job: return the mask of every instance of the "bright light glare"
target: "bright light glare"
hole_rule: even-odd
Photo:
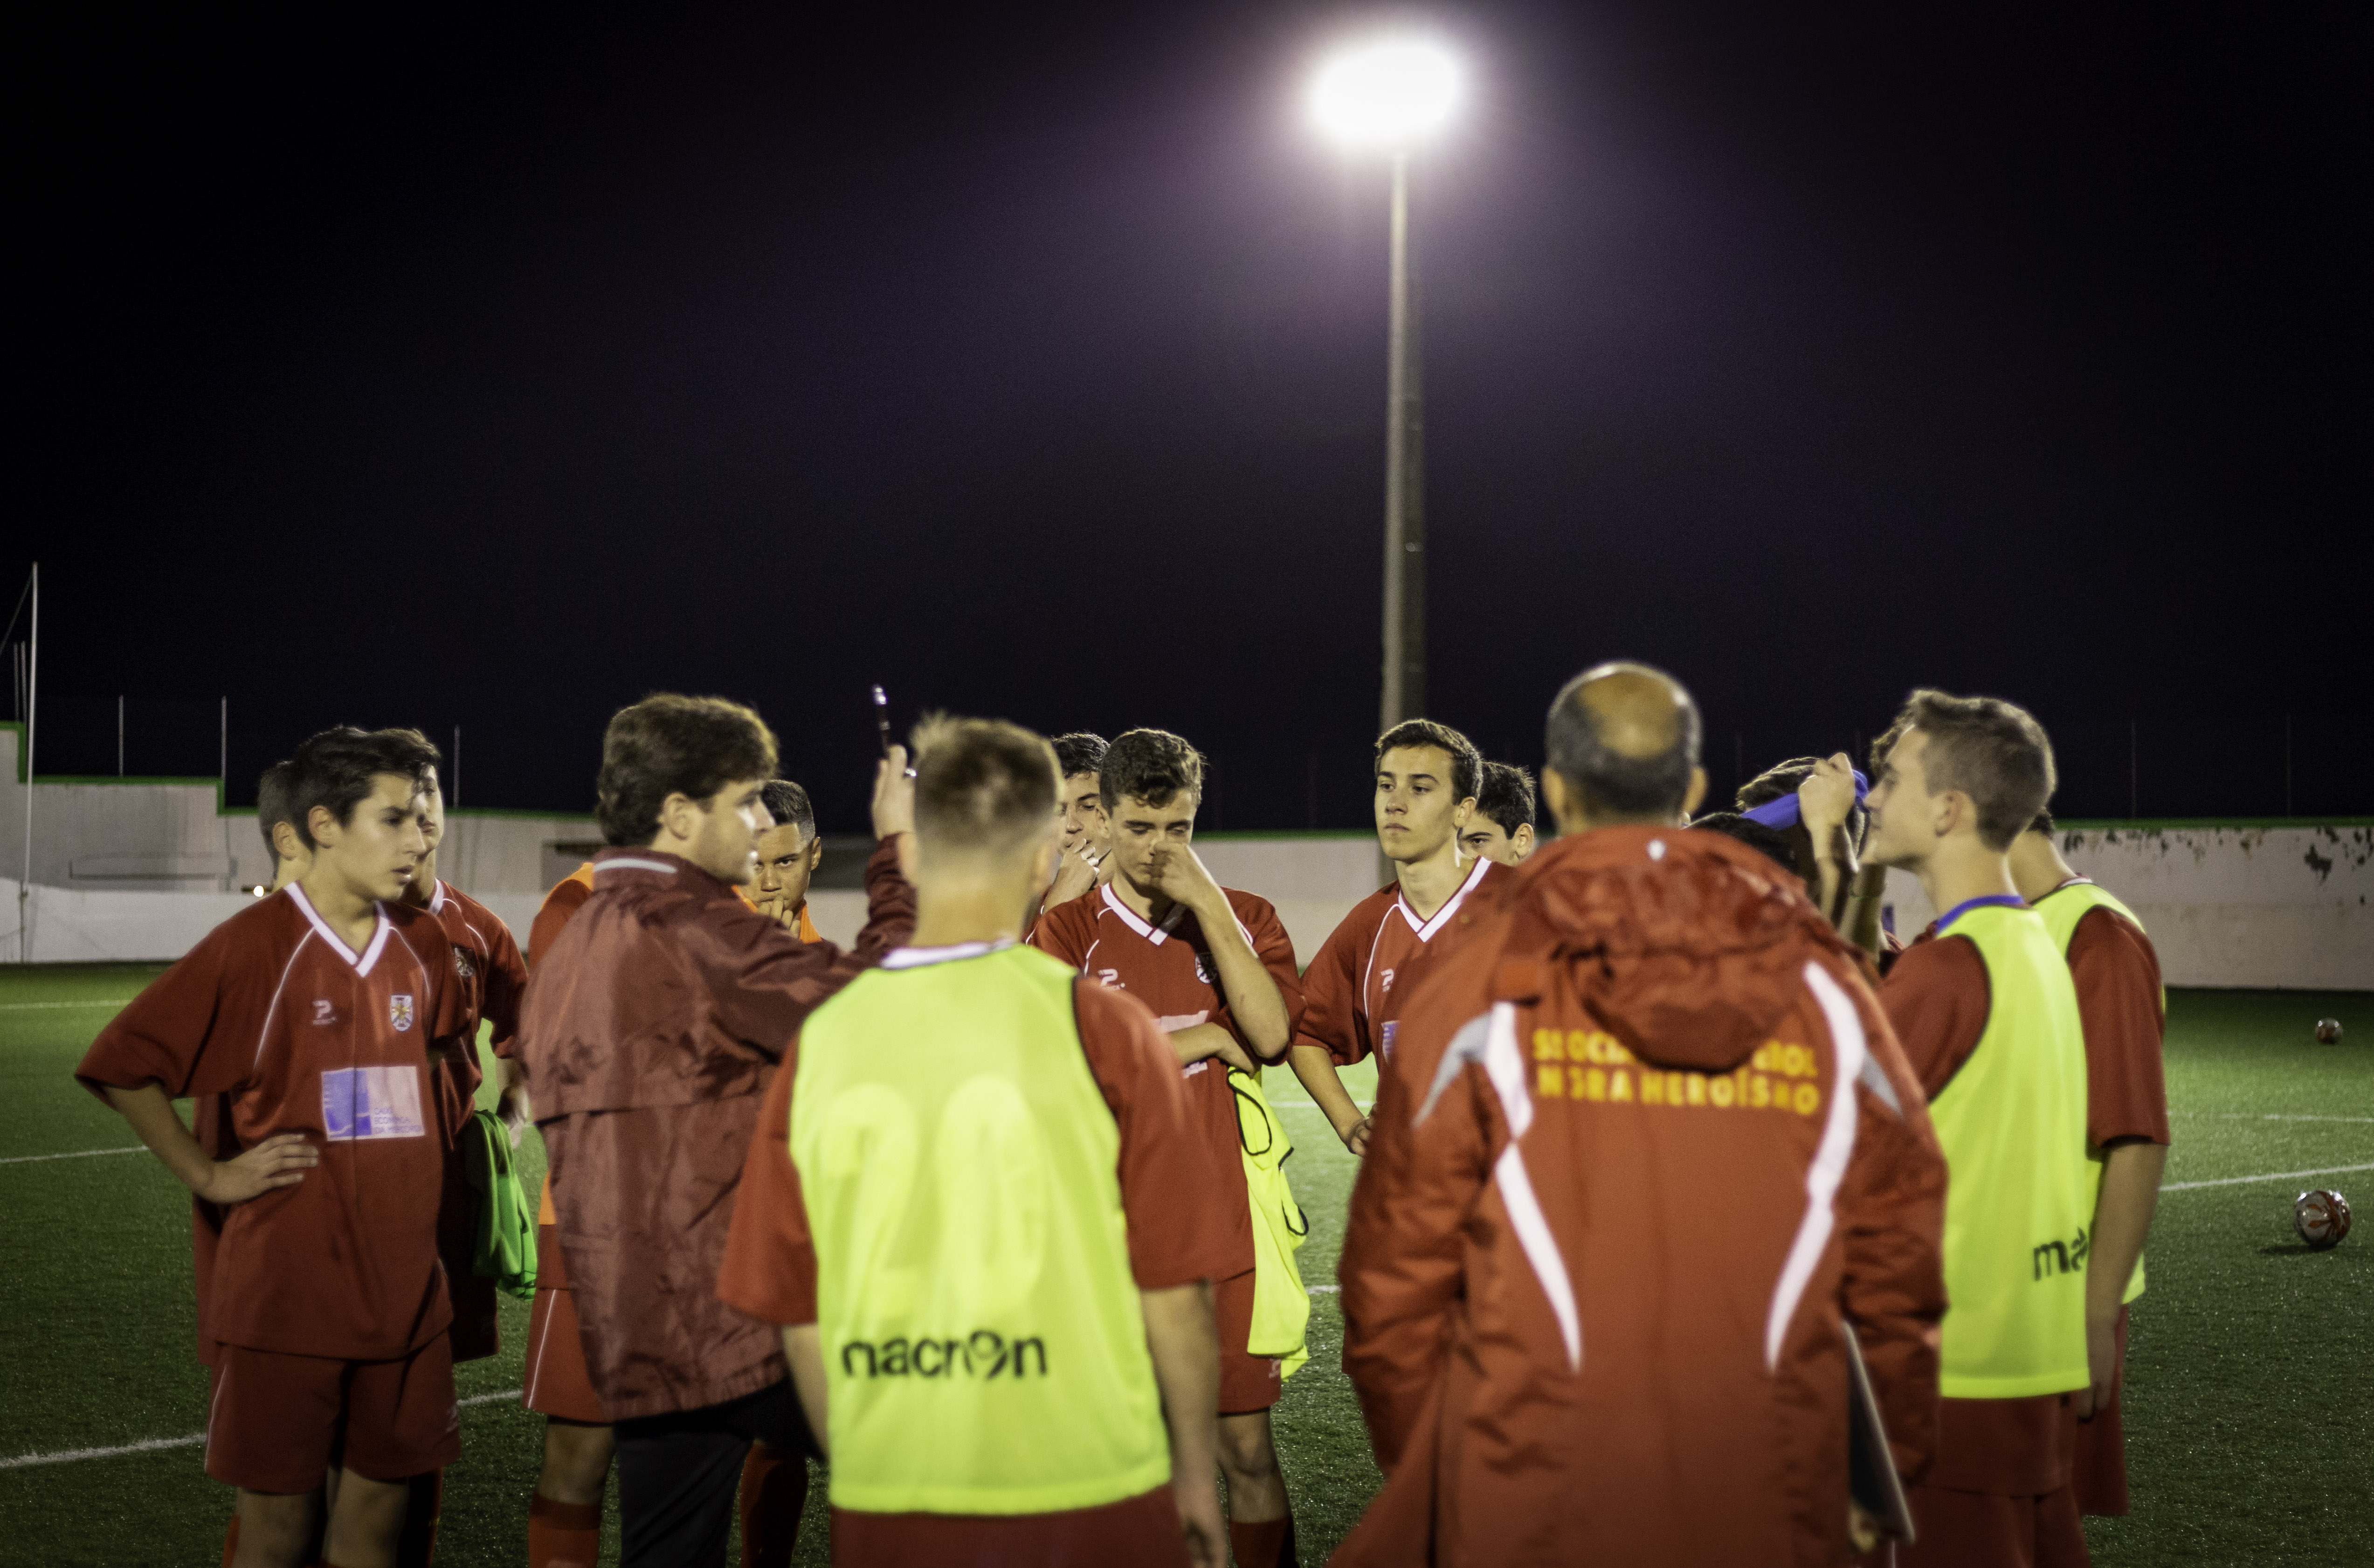
[[[1347,49],[1323,65],[1312,83],[1310,103],[1312,117],[1330,136],[1348,145],[1403,147],[1443,124],[1456,107],[1463,86],[1458,63],[1440,47],[1419,39],[1383,40]]]

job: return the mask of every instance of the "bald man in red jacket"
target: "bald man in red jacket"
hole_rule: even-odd
[[[1421,975],[1402,1016],[1395,1071],[1382,1077],[1375,1132],[1355,1191],[1342,1264],[1346,1354],[1388,1483],[1334,1561],[1340,1564],[1562,1564],[1577,1561],[1786,1565],[1846,1562],[1851,1550],[1846,1322],[1858,1338],[1904,1472],[1924,1464],[1934,1431],[1945,1168],[1919,1092],[1853,955],[1789,874],[1732,840],[1674,826],[1703,792],[1695,704],[1667,676],[1622,664],[1580,676],[1552,707],[1545,794],[1563,835],[1522,867],[1491,909],[1463,911],[1460,945]]]

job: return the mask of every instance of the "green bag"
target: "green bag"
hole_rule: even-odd
[[[1305,1336],[1311,1305],[1294,1256],[1309,1234],[1308,1221],[1294,1197],[1283,1168],[1293,1149],[1282,1125],[1263,1095],[1258,1077],[1231,1068],[1228,1076],[1238,1115],[1240,1147],[1252,1213],[1256,1263],[1255,1296],[1247,1352],[1281,1360],[1281,1377],[1289,1377],[1309,1360]]]
[[[536,1274],[536,1214],[524,1196],[515,1170],[508,1128],[490,1112],[481,1109],[476,1113],[460,1135],[464,1173],[474,1198],[473,1275],[496,1280],[499,1289],[517,1299],[530,1299],[535,1295]]]

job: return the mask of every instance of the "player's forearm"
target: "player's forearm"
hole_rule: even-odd
[[[1849,887],[1844,918],[1839,927],[1847,940],[1871,956],[1876,961],[1882,950],[1881,908],[1886,888],[1885,867],[1861,867]]]
[[[1181,1067],[1213,1057],[1221,1057],[1231,1067],[1252,1070],[1253,1061],[1228,1028],[1213,1023],[1201,1023],[1169,1032],[1169,1037]]]
[[[2087,1315],[2098,1323],[2114,1319],[2146,1241],[2168,1153],[2166,1146],[2141,1140],[2115,1144],[2106,1151],[2103,1177],[2098,1198],[2088,1256]]]
[[[882,953],[905,942],[912,932],[916,913],[915,890],[904,868],[904,858],[912,841],[912,831],[902,830],[884,836],[865,867],[864,878],[868,902],[868,921],[857,937],[853,950],[871,962]]]
[[[1265,1062],[1275,1062],[1285,1055],[1291,1042],[1291,1022],[1277,984],[1235,924],[1232,912],[1223,937],[1211,937],[1211,949],[1219,971],[1220,987],[1228,1003],[1229,1012],[1247,1048]],[[1214,928],[1206,923],[1207,935]]]
[[[1209,1284],[1200,1280],[1182,1286],[1140,1292],[1148,1346],[1170,1439],[1173,1478],[1197,1485],[1213,1475],[1216,1466],[1216,1410],[1219,1395],[1218,1341]]]
[[[194,1193],[203,1189],[216,1163],[182,1122],[163,1087],[153,1082],[135,1089],[107,1087],[107,1096],[133,1130],[173,1175]]]
[[[829,1460],[827,1378],[817,1324],[783,1326],[781,1331],[783,1350],[803,1410],[821,1455]]]
[[[1289,1053],[1289,1063],[1296,1077],[1322,1111],[1340,1138],[1348,1139],[1352,1130],[1363,1118],[1363,1114],[1343,1085],[1331,1054],[1322,1046],[1296,1044]]]

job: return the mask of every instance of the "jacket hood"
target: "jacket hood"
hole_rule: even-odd
[[[1799,992],[1804,963],[1816,951],[1848,951],[1806,896],[1801,882],[1760,854],[1720,834],[1675,828],[1625,827],[1598,830],[1557,841],[1532,858],[1500,904],[1515,922],[1506,951],[1545,955],[1537,972],[1498,976],[1495,987],[1503,996],[1555,987],[1576,999],[1637,1057],[1663,1067],[1720,1072],[1738,1067],[1767,1040]]]

